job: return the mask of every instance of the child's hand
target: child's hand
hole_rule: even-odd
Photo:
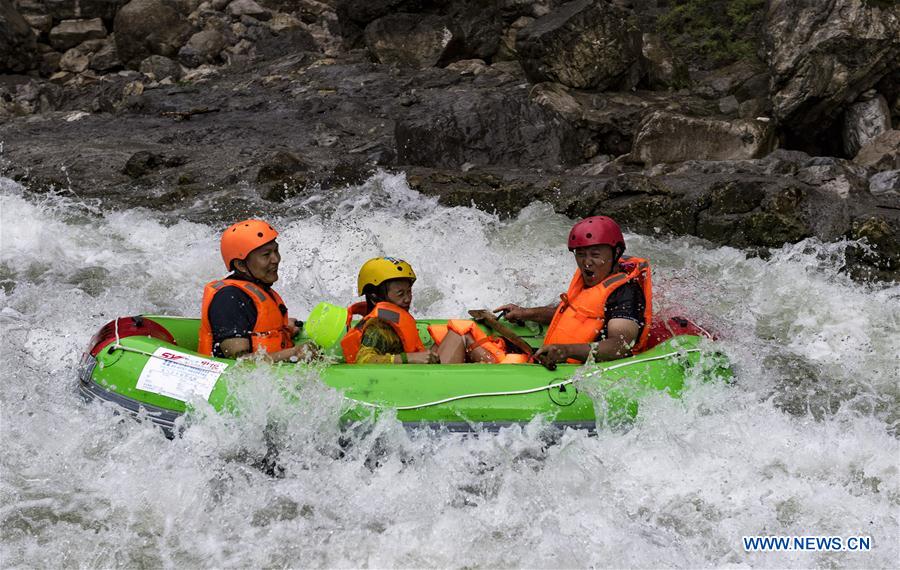
[[[437,354],[430,351],[424,351],[420,352],[407,353],[407,362],[411,364],[432,364],[440,362],[440,358]]]

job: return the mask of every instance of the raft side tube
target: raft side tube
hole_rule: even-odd
[[[392,366],[335,364],[320,371],[323,384],[340,391],[351,404],[341,420],[345,422],[394,408],[398,420],[409,429],[441,429],[452,432],[497,431],[508,425],[522,425],[542,414],[552,426],[596,430],[594,400],[575,385],[563,391],[550,385],[570,382],[580,366],[563,364],[553,373],[537,365],[510,366],[481,364]],[[137,388],[138,379],[155,350],[164,348],[196,354],[187,344],[196,335],[199,319],[153,316],[153,320],[171,334],[177,345],[155,336],[136,334],[98,351],[95,358],[88,350],[82,361],[79,390],[86,400],[110,401],[130,415],[145,417],[171,434],[175,422],[190,407],[186,402]],[[719,361],[719,352],[700,349],[701,337],[687,334],[667,341],[663,345],[627,359],[603,363],[582,369],[591,385],[597,382],[605,416],[611,413],[600,425],[609,425],[609,418],[635,417],[641,396],[651,391],[661,391],[678,398],[689,369],[702,362],[703,377],[728,380],[732,373],[726,360]],[[203,357],[230,365],[210,392],[208,403],[218,411],[239,413],[239,403],[229,394],[228,375],[232,370],[254,365],[251,360],[238,364],[231,360]],[[276,381],[290,381],[296,364],[272,365]],[[445,322],[437,319],[422,323]]]
[[[149,419],[151,423],[160,427],[167,438],[172,439],[176,436],[175,423],[183,414],[179,412],[155,406],[118,394],[99,385],[92,377],[93,366],[83,367],[79,374],[78,391],[84,401],[88,403],[98,400],[113,404],[118,408],[117,413],[124,413],[139,421],[143,418]]]

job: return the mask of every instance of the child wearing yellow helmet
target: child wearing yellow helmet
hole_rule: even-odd
[[[364,301],[356,303],[349,308],[351,315],[359,315],[363,318],[345,336],[341,343],[345,359],[349,363],[392,363],[396,364],[411,363],[423,364],[438,363],[440,359],[435,351],[426,350],[418,333],[415,320],[408,311],[412,300],[412,289],[416,276],[410,264],[403,260],[390,257],[379,257],[368,260],[359,271],[357,293],[366,297]]]
[[[493,344],[478,343],[472,340],[472,335],[482,331],[473,331],[470,335],[468,325],[474,326],[473,321],[452,321],[445,327],[428,327],[436,343],[427,351],[421,340],[415,320],[408,311],[412,300],[412,289],[416,276],[411,266],[403,260],[390,257],[371,258],[360,269],[357,286],[358,294],[365,296],[365,300],[351,305],[348,310],[348,325],[354,314],[363,317],[344,337],[340,343],[347,363],[386,363],[402,364],[406,363],[429,364],[433,363],[496,362],[500,360],[489,351]]]

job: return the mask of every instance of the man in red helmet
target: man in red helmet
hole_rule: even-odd
[[[598,361],[622,358],[641,351],[648,338],[652,311],[652,300],[650,266],[646,260],[623,255],[625,248],[624,238],[619,227],[612,219],[605,216],[593,216],[576,223],[569,234],[568,249],[573,252],[578,267],[565,294],[561,295],[560,303],[545,307],[523,308],[513,304],[504,305],[494,310],[505,314],[506,319],[513,321],[530,320],[549,325],[543,346],[534,354],[535,360],[552,370],[559,362],[582,363],[591,355]]]
[[[281,260],[276,239],[279,233],[263,220],[243,220],[227,228],[221,238],[221,254],[226,267],[232,273],[223,279],[209,282],[204,289],[199,337],[198,352],[219,357],[233,358],[262,351],[266,353],[266,358],[274,362],[289,360],[297,361],[311,355],[311,350],[305,345],[295,346],[292,339],[299,330],[296,320],[287,316],[287,309],[281,297],[271,287],[278,278],[278,268]]]

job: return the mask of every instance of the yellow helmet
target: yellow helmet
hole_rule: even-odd
[[[391,279],[405,278],[415,282],[416,276],[410,264],[403,260],[390,257],[379,257],[371,259],[364,263],[359,272],[358,281],[358,295],[363,295],[363,291],[366,285],[378,286],[382,283]]]

